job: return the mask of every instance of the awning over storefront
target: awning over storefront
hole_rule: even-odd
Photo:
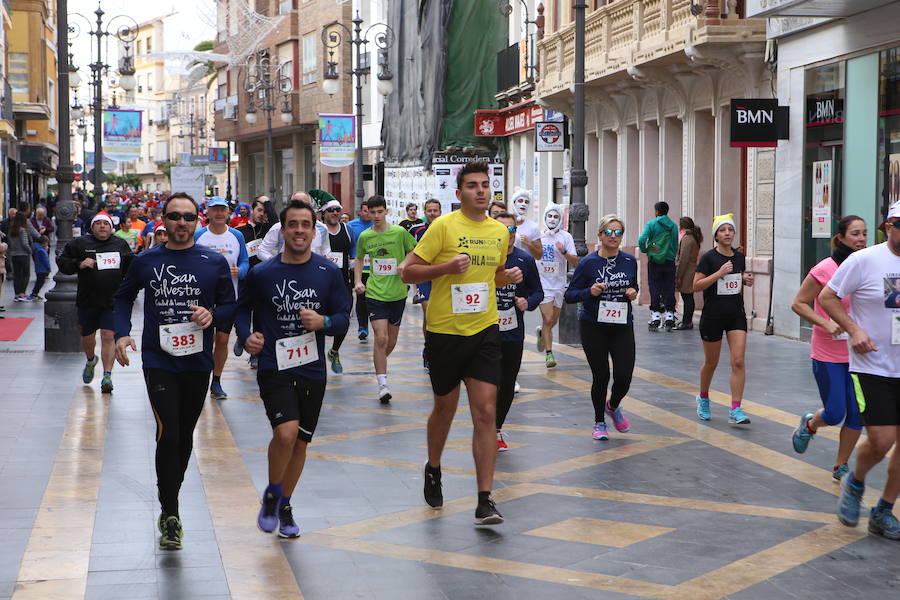
[[[847,17],[892,3],[893,0],[746,0],[746,17],[786,17],[790,16],[809,17]]]
[[[550,110],[545,110],[533,101],[528,101],[523,103],[502,109],[480,109],[475,111],[474,124],[474,135],[485,137],[502,137],[533,130],[535,123],[546,120],[551,121],[562,120],[560,114]]]

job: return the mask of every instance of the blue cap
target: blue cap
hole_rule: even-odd
[[[228,208],[228,204],[225,198],[220,196],[211,197],[207,204],[207,208],[218,206],[223,206]]]

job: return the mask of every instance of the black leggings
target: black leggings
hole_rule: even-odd
[[[496,413],[496,429],[501,430],[514,399],[516,379],[520,369],[523,352],[524,342],[501,342],[501,381],[498,387]]]
[[[365,292],[361,294],[356,294],[356,308],[358,325],[358,329],[368,331],[368,313],[366,301],[366,297]],[[368,280],[370,273],[364,271],[360,276],[364,285]]]
[[[31,264],[32,260],[30,256],[12,256],[11,260],[13,271],[13,276],[14,292],[16,296],[26,294],[31,271]]]
[[[683,312],[682,323],[687,324],[692,324],[695,308],[695,301],[693,293],[683,293],[682,291],[681,295],[683,303]]]
[[[613,382],[608,404],[613,409],[617,408],[629,389],[635,363],[635,340],[632,326],[612,325],[579,320],[582,346],[592,372],[593,380],[591,391],[595,422],[605,422],[604,411],[608,386],[610,378],[609,359],[612,358],[613,367],[612,374]]]
[[[178,496],[193,447],[193,432],[202,410],[210,379],[210,371],[196,371],[176,373],[165,370],[144,368],[144,375],[150,401],[157,423],[157,445],[155,458],[157,477],[158,495],[162,511],[165,515],[178,515]]]
[[[345,338],[346,338],[347,332],[345,331],[344,333],[337,335],[333,337],[332,350],[338,352]],[[349,300],[352,307],[353,295],[352,288],[348,283],[347,287],[347,291],[349,298]]]

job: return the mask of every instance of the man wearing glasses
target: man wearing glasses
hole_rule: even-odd
[[[194,238],[198,215],[198,204],[188,194],[176,193],[166,201],[163,211],[168,240],[165,246],[159,246],[136,257],[114,297],[116,356],[120,365],[129,366],[128,349],[137,350],[136,342],[130,337],[132,309],[138,292],[144,290],[141,356],[145,382],[157,425],[156,472],[161,513],[158,520],[161,550],[178,550],[182,548],[183,527],[179,516],[178,495],[192,450],[193,431],[202,409],[213,366],[213,331],[231,329],[235,306],[235,296],[229,263],[219,252],[195,243]]]
[[[892,292],[889,283],[900,276],[900,202],[889,206],[886,221],[886,242],[853,253],[843,262],[819,295],[820,305],[850,338],[850,371],[867,437],[858,445],[855,467],[842,481],[837,518],[846,526],[854,527],[858,523],[865,478],[868,472],[882,460],[897,440],[900,429],[900,308],[886,306],[885,298]],[[888,475],[882,496],[871,512],[868,523],[869,532],[894,540],[900,540],[900,524],[891,510],[900,490],[900,452],[895,451],[889,460]],[[844,310],[841,299],[850,296],[850,312]]]
[[[324,257],[340,268],[343,281],[347,290],[349,301],[352,305],[352,279],[350,275],[350,256],[352,244],[350,230],[340,220],[343,207],[341,203],[333,197],[324,204],[322,210],[324,223],[328,234]],[[342,373],[343,369],[340,361],[339,350],[346,336],[346,330],[342,333],[334,336],[332,346],[328,353],[328,359],[334,373]]]

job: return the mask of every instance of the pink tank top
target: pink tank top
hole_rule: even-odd
[[[814,324],[811,339],[811,358],[822,362],[841,363],[849,363],[848,342],[845,335],[840,339],[834,339],[820,326]],[[809,273],[823,288],[828,283],[838,268],[838,265],[833,258],[829,257],[820,262],[811,269]],[[826,319],[830,318],[819,304],[818,297],[814,302],[814,312]],[[841,299],[843,306],[849,313],[850,297]]]

